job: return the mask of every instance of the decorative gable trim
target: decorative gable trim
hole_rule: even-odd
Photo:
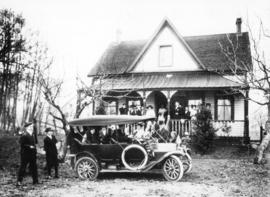
[[[168,27],[176,36],[183,45],[184,46],[195,61],[203,70],[207,70],[206,68],[193,51],[189,46],[181,35],[176,29],[173,25],[169,20],[168,18],[165,18],[162,22],[161,24],[151,38],[146,44],[130,66],[126,71],[126,72],[130,72],[134,69],[137,64],[143,57],[152,44],[157,38],[161,31],[166,27]]]

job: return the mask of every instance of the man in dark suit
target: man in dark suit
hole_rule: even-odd
[[[128,113],[128,111],[126,107],[126,104],[123,104],[121,108],[119,109],[120,113],[120,115],[124,115]]]
[[[17,185],[17,186],[21,186],[23,178],[24,177],[26,168],[29,163],[29,166],[33,181],[33,184],[38,184],[38,177],[36,159],[36,152],[37,154],[36,147],[36,142],[33,134],[34,130],[33,125],[31,122],[24,124],[24,128],[23,128],[25,131],[23,135],[22,135],[20,139],[21,151],[21,162],[18,174]]]
[[[47,168],[48,176],[51,177],[51,170],[53,166],[55,170],[55,178],[58,178],[58,155],[56,146],[57,140],[53,134],[53,130],[50,128],[46,128],[45,131],[47,136],[44,139],[44,149],[46,153],[46,158]]]

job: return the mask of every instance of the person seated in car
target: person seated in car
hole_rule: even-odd
[[[109,144],[110,142],[111,137],[109,133],[106,128],[107,127],[102,127],[100,131],[99,132],[99,139],[101,144]]]
[[[176,142],[177,136],[177,132],[175,131],[171,131],[170,135],[169,142],[174,143]]]
[[[95,128],[90,128],[92,129],[88,129],[86,133],[83,137],[82,143],[97,144],[99,143],[99,138],[97,136]]]
[[[164,121],[159,121],[158,127],[156,129],[153,135],[151,136],[157,138],[158,140],[158,142],[162,142],[164,143],[168,142],[170,138],[169,125],[170,116],[168,116],[168,119],[166,125]]]
[[[154,131],[154,126],[155,126],[153,122],[149,120],[148,122],[147,120],[147,122],[145,130],[144,137],[148,139],[151,138],[152,135]]]
[[[117,130],[116,125],[110,125],[108,128],[108,133],[111,137],[112,139],[114,137],[116,141],[117,139],[116,140],[117,135],[116,130]]]
[[[136,130],[134,132],[134,137],[140,139],[144,138],[145,131],[144,130],[144,124],[141,122],[140,121],[137,125]]]
[[[120,125],[122,126],[116,127],[116,128],[113,132],[111,136],[111,139],[115,140],[117,142],[128,142],[131,140],[126,136],[125,132],[124,134],[125,125]]]

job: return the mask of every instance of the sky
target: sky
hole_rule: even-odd
[[[237,17],[242,17],[243,21],[243,31],[247,30],[245,25],[248,19],[250,26],[255,29],[261,19],[266,26],[270,27],[270,0],[228,0],[224,1],[212,0],[187,0],[106,0],[22,0],[0,0],[0,8],[7,8],[21,14],[26,20],[26,28],[39,32],[39,39],[48,46],[49,52],[54,58],[52,76],[64,79],[65,84],[64,89],[64,96],[74,94],[76,87],[76,77],[86,80],[87,74],[97,61],[109,44],[117,39],[117,32],[121,32],[120,40],[132,40],[149,39],[158,27],[164,17],[169,18],[181,35],[186,36],[225,33],[236,32],[235,22]]]

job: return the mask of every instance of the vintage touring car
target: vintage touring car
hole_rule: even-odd
[[[153,170],[158,170],[162,171],[164,178],[169,181],[177,181],[181,179],[184,173],[188,173],[192,167],[192,161],[190,156],[187,151],[187,148],[179,143],[159,143],[153,138],[151,136],[146,139],[138,139],[132,135],[139,122],[140,123],[153,120],[153,117],[120,115],[97,115],[84,119],[75,119],[69,122],[69,124],[74,130],[83,128],[89,131],[93,129],[98,130],[110,130],[110,125],[114,125],[118,126],[118,131],[124,134],[121,140],[113,137],[113,133],[110,133],[110,139],[106,142],[101,141],[92,143],[87,142],[83,142],[78,139],[74,139],[76,147],[75,151],[73,151],[74,168],[79,178],[84,179],[95,180],[100,172],[105,172],[109,170],[113,171],[124,172],[128,171],[135,172],[145,172]],[[97,137],[99,136],[97,132]]]

